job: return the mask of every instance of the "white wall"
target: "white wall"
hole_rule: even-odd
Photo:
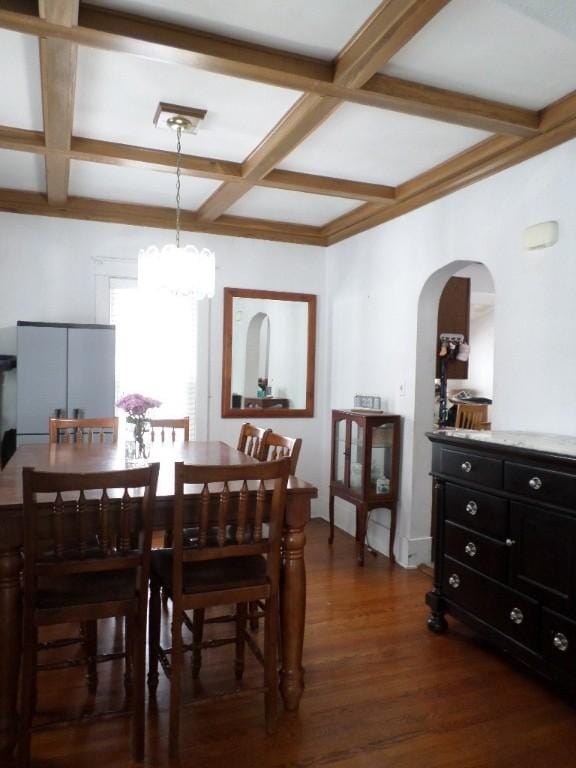
[[[330,298],[329,323],[332,327],[329,365],[331,386],[329,396],[331,407],[349,406],[356,391],[380,392],[391,410],[404,416],[404,430],[398,555],[404,564],[414,564],[427,558],[429,546],[430,495],[429,448],[423,434],[430,423],[429,383],[433,360],[417,361],[418,337],[422,347],[433,349],[436,328],[432,312],[418,315],[420,294],[428,278],[435,273],[437,298],[447,278],[471,262],[484,263],[493,276],[496,294],[493,428],[576,433],[576,346],[573,338],[576,327],[576,218],[573,211],[576,194],[576,145],[574,141],[498,175],[330,248],[327,261],[327,293]],[[525,253],[521,247],[521,235],[525,226],[552,219],[560,222],[559,244],[547,250]],[[381,512],[370,532],[371,540],[383,549],[387,546],[387,515]],[[346,504],[337,505],[338,523],[351,531],[354,517]],[[400,386],[408,393],[401,397]]]
[[[136,257],[139,250],[151,244],[161,244],[173,241],[173,232],[91,222],[84,222],[0,213],[0,353],[16,352],[16,320],[63,322],[106,322],[106,287],[109,276],[136,277]],[[235,444],[242,419],[222,419],[220,415],[223,318],[223,287],[255,288],[318,294],[318,339],[325,336],[325,304],[323,300],[325,252],[320,248],[198,234],[184,234],[185,241],[208,247],[217,254],[217,285],[214,299],[204,304],[205,333],[203,339],[206,376],[202,395],[204,403],[204,431],[211,438]],[[322,425],[326,423],[325,378],[325,354],[321,342],[317,351],[316,408],[314,419],[276,419],[267,413],[265,419],[252,419],[256,423],[271,425],[286,434],[303,437],[303,445],[299,463],[299,475],[318,486],[322,494],[325,477],[323,450],[327,438]],[[15,426],[16,371],[4,375],[0,430]]]

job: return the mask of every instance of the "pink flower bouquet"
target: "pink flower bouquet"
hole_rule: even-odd
[[[138,453],[140,457],[146,458],[146,447],[144,441],[144,436],[147,431],[147,426],[149,419],[146,414],[149,409],[159,407],[162,403],[155,399],[136,393],[125,395],[115,404],[120,408],[128,413],[126,422],[134,425],[134,438],[138,447]]]
[[[124,395],[115,405],[128,413],[130,417],[140,417],[145,416],[148,409],[159,407],[161,402],[152,398],[144,396],[138,393]],[[127,421],[131,421],[129,417]]]

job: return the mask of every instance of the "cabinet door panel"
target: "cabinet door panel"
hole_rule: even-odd
[[[81,417],[87,418],[110,417],[114,415],[115,371],[115,329],[70,328],[68,340],[68,416],[72,417],[75,409],[79,409]]]
[[[576,581],[575,577],[576,555],[576,519],[567,516],[524,504],[512,503],[510,507],[510,536],[515,543],[511,549],[511,561],[510,584],[525,593],[534,596],[545,604],[562,612],[574,613],[576,609]]]
[[[362,492],[365,486],[365,441],[366,437],[365,433],[364,420],[352,418],[349,422],[350,428],[350,440],[349,444],[350,454],[350,471],[349,482],[350,488],[358,492]]]
[[[347,456],[346,439],[347,422],[345,417],[333,421],[333,480],[343,485],[346,485],[346,460]]]
[[[17,407],[17,429],[19,434],[48,434],[48,419],[54,416],[55,409],[66,410],[67,370],[67,329],[58,327],[24,325],[18,327]]]

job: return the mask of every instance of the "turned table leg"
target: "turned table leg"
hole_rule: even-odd
[[[306,590],[306,579],[304,557],[305,538],[304,525],[300,527],[289,526],[285,529],[283,543],[283,566],[281,600],[282,642],[282,666],[280,680],[280,687],[286,710],[297,711],[304,687],[304,673],[302,662],[305,618]]]
[[[15,745],[17,724],[17,696],[21,647],[21,599],[20,584],[21,556],[19,548],[0,549],[0,715],[0,764],[4,764],[2,758],[9,758]]]

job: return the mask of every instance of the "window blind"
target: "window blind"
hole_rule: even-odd
[[[116,401],[124,394],[137,392],[160,400],[162,405],[150,413],[154,417],[178,418],[186,416],[190,418],[190,435],[193,440],[196,432],[197,400],[197,384],[198,302],[189,298],[162,292],[153,295],[137,291],[137,280],[110,280],[110,323],[116,325]]]

